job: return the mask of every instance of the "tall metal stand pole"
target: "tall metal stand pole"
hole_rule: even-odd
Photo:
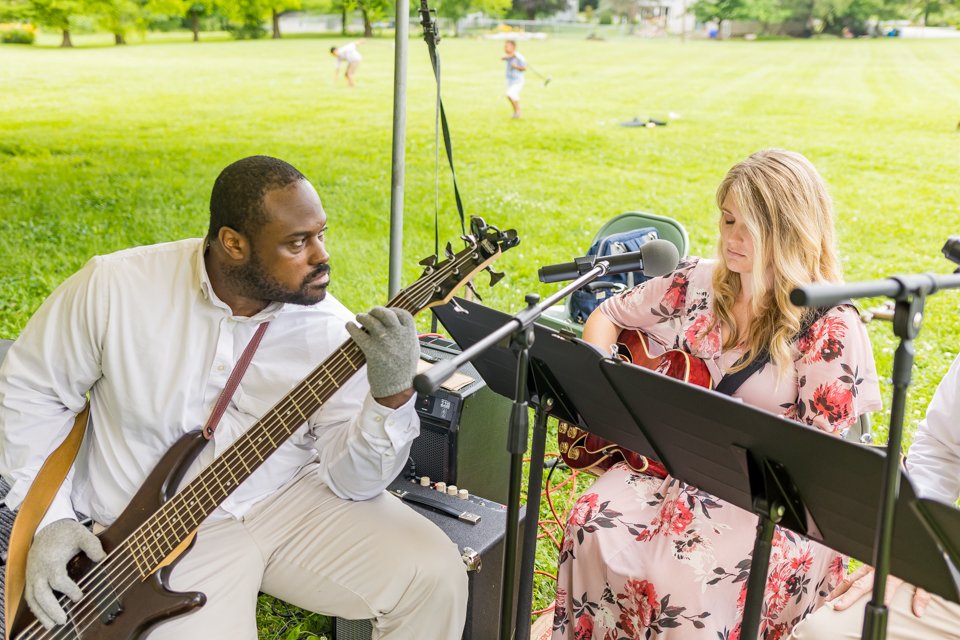
[[[884,603],[887,577],[889,573],[894,514],[894,504],[899,492],[900,478],[900,456],[907,391],[911,381],[915,351],[913,341],[920,329],[925,299],[925,291],[897,299],[894,317],[894,334],[901,339],[894,356],[892,374],[893,389],[887,451],[884,470],[885,479],[881,494],[882,509],[879,518],[873,558],[875,570],[872,600],[866,605],[861,638],[867,640],[884,640],[886,633],[888,609]]]
[[[390,224],[388,299],[392,298],[399,292],[401,285],[405,158],[406,98],[409,18],[409,0],[396,0],[394,92]]]

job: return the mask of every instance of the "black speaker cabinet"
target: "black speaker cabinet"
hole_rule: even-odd
[[[509,476],[509,455],[507,451],[507,436],[511,401],[491,391],[473,366],[468,363],[457,371],[473,380],[465,386],[455,390],[441,388],[432,394],[418,397],[417,408],[421,423],[420,435],[412,443],[411,456],[416,466],[416,474],[429,476],[431,480],[454,484],[474,494],[505,504],[508,500]],[[455,342],[440,338],[427,337],[421,339],[421,357],[429,362],[452,358],[461,352]]]
[[[460,549],[468,574],[469,599],[463,640],[490,640],[499,636],[504,544],[506,529],[506,506],[497,502],[472,495],[466,500],[444,494],[409,481],[398,479],[387,490],[395,494],[406,492],[407,504],[441,528]],[[370,620],[348,620],[337,618],[335,624],[335,640],[371,640],[372,631]],[[467,512],[480,518],[476,524],[471,524],[413,501],[419,497],[434,499],[460,512]],[[518,534],[518,541],[522,539],[524,512],[521,508],[521,524]]]

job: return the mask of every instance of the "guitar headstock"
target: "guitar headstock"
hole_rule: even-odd
[[[402,290],[390,305],[404,308],[414,314],[423,309],[444,304],[450,300],[459,288],[466,286],[475,292],[471,279],[484,268],[490,272],[490,283],[493,287],[504,275],[494,271],[489,266],[502,252],[514,247],[520,242],[515,230],[502,231],[494,226],[486,224],[482,218],[471,216],[470,234],[461,237],[466,243],[465,248],[455,253],[451,245],[447,244],[443,261],[437,256],[430,256],[419,262],[425,269],[416,282]]]

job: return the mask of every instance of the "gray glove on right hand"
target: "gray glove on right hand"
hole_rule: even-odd
[[[367,361],[367,374],[372,396],[378,399],[396,394],[411,388],[416,371],[420,350],[414,319],[410,313],[402,309],[388,308],[377,306],[366,314],[358,314],[357,319],[362,328],[350,323],[346,325],[347,331],[364,353]]]
[[[69,519],[64,519],[53,522],[41,529],[36,535],[27,556],[24,596],[28,606],[39,622],[48,630],[67,622],[67,615],[52,590],[59,591],[75,602],[79,601],[83,594],[80,588],[68,575],[66,568],[69,560],[82,550],[94,563],[103,560],[106,555],[99,539],[88,529],[76,521]]]

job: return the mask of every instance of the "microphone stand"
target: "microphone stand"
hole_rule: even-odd
[[[829,306],[850,298],[885,296],[896,300],[893,322],[894,333],[900,340],[893,359],[892,372],[893,391],[886,458],[884,462],[884,484],[881,491],[881,509],[878,518],[873,561],[875,571],[872,600],[866,605],[861,639],[866,640],[884,640],[886,636],[888,609],[884,604],[886,581],[889,571],[894,519],[894,508],[900,485],[900,455],[902,444],[903,422],[908,388],[910,384],[915,353],[913,341],[919,332],[923,317],[923,310],[926,297],[941,289],[960,288],[960,275],[917,274],[905,276],[896,276],[885,280],[838,285],[816,284],[794,289],[789,297],[796,306],[817,307]]]
[[[414,378],[414,387],[419,393],[430,394],[460,367],[495,345],[509,339],[510,348],[517,353],[517,367],[507,446],[510,457],[510,468],[504,558],[504,575],[501,608],[500,640],[529,640],[537,525],[539,515],[547,416],[554,400],[549,397],[539,398],[535,408],[532,457],[528,479],[527,512],[528,517],[524,537],[521,573],[522,580],[517,605],[517,623],[513,630],[512,615],[517,571],[516,562],[523,455],[526,451],[529,428],[528,405],[526,399],[530,349],[534,341],[533,323],[549,307],[590,282],[607,274],[610,266],[607,260],[598,260],[592,263],[592,268],[541,302],[538,294],[530,293],[525,296],[526,308],[517,313],[504,325],[453,358],[442,360]]]

